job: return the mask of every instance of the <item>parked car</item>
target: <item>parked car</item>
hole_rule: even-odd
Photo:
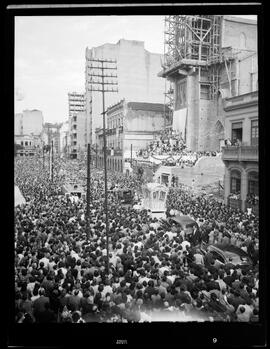
[[[248,268],[252,265],[252,261],[248,254],[240,248],[232,245],[221,245],[223,244],[208,245],[203,243],[200,247],[200,252],[204,255],[208,252],[212,253],[214,258],[220,262],[224,264],[231,263],[236,266],[240,266],[240,268]]]
[[[196,221],[190,217],[191,216],[177,214],[177,215],[173,217],[169,217],[165,220],[162,220],[162,227],[168,230],[172,227],[173,223],[174,224],[182,229],[186,230],[189,228],[193,228],[194,226],[198,228],[198,225]]]

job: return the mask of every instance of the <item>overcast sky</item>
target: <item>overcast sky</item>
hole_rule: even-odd
[[[37,109],[42,110],[45,122],[62,122],[68,119],[68,91],[84,92],[85,49],[88,45],[89,48],[109,43],[117,43],[119,39],[139,40],[145,42],[145,50],[156,53],[163,53],[164,45],[164,16],[78,16],[66,16],[62,17],[54,16],[49,17],[35,16],[31,17],[15,17],[15,113],[21,112],[25,109]],[[255,19],[257,16],[240,16]]]

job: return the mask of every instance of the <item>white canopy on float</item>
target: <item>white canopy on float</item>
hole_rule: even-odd
[[[148,183],[142,187],[143,194],[143,198],[142,203],[143,208],[149,210],[154,214],[158,213],[165,214],[166,210],[166,201],[168,192],[168,188],[164,185],[159,183]]]

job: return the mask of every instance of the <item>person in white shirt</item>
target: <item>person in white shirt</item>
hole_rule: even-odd
[[[45,268],[48,269],[49,267],[49,262],[50,262],[48,258],[44,256],[44,257],[39,260],[39,265],[40,267],[40,263],[43,262]]]
[[[203,255],[199,253],[195,253],[194,255],[195,261],[195,263],[200,265],[204,265],[204,260]]]
[[[184,241],[180,244],[182,247],[182,252],[187,251],[186,247],[188,246],[189,248],[191,246],[190,242],[189,242],[185,240],[186,241]]]

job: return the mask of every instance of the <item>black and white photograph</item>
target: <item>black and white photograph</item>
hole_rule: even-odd
[[[259,324],[261,310],[259,260],[260,249],[259,232],[259,124],[258,17],[256,13],[244,14],[219,13],[217,6],[215,15],[195,8],[193,13],[186,14],[183,7],[179,14],[137,15],[28,15],[14,17],[14,317],[14,324],[44,324],[89,323],[224,323]]]

